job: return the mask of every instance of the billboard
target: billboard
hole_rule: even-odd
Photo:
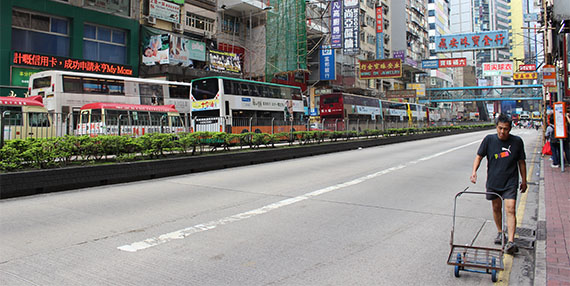
[[[436,52],[453,52],[488,49],[499,49],[508,48],[509,42],[507,30],[498,30],[494,31],[485,31],[473,33],[466,33],[435,36]]]
[[[360,26],[359,15],[360,9],[358,0],[343,0],[343,53],[349,55],[359,54],[359,30]]]
[[[538,73],[534,72],[517,72],[513,74],[513,80],[528,80],[537,79],[538,77]]]
[[[386,91],[386,98],[415,98],[416,96],[416,90],[411,90],[408,89],[404,90],[390,90]]]
[[[180,23],[180,5],[175,4],[164,0],[149,0],[149,16],[154,17],[161,20],[173,23]]]
[[[422,69],[435,69],[439,68],[439,60],[437,59],[432,59],[430,60],[422,60]]]
[[[382,33],[383,31],[383,20],[382,11],[382,7],[377,7],[376,10],[376,33]]]
[[[359,62],[359,78],[362,79],[389,78],[397,78],[401,77],[402,73],[401,59],[381,59],[377,60],[364,60]]]
[[[234,53],[218,51],[214,50],[208,50],[209,58],[209,62],[210,62],[209,66],[210,70],[214,71],[218,71],[236,73],[241,73],[241,63],[239,55]]]

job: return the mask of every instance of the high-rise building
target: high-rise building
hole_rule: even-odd
[[[430,59],[451,58],[451,53],[435,53],[436,45],[433,39],[437,36],[441,36],[450,34],[450,4],[448,0],[430,0],[428,4],[428,19]],[[429,71],[430,75],[430,86],[435,87],[439,87],[450,86],[453,81],[452,76],[452,70],[448,69],[435,69]]]

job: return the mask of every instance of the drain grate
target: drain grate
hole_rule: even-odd
[[[517,228],[516,230],[516,234],[520,235],[518,236],[530,237],[534,238],[536,235],[536,231],[532,229],[528,228]]]
[[[529,249],[533,249],[535,244],[535,243],[534,239],[528,238],[522,238],[518,237],[520,238],[515,238],[515,242],[518,247],[520,248]]]

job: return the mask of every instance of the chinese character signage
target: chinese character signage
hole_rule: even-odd
[[[482,64],[483,70],[483,76],[512,76],[513,74],[513,63],[511,62],[492,62],[490,63],[484,63]]]
[[[218,51],[213,50],[209,50],[209,59],[210,63],[209,68],[213,71],[217,71],[237,73],[241,73],[241,65],[240,56],[234,53]]]
[[[331,46],[327,46],[323,45],[320,51],[320,80],[335,80],[335,58],[334,51]]]
[[[78,60],[64,57],[40,55],[40,54],[20,52],[17,51],[13,53],[13,59],[12,63],[15,65],[20,65],[37,67],[49,69],[54,69],[81,72],[90,72],[104,74],[133,76],[133,71],[132,67],[124,65],[99,62],[87,60]]]
[[[538,73],[534,72],[518,72],[513,74],[513,80],[530,80],[537,79],[538,77]]]
[[[450,52],[489,49],[499,49],[508,48],[509,42],[507,30],[497,30],[495,31],[486,31],[474,33],[467,33],[439,36],[435,36],[436,52]]]
[[[429,60],[422,60],[422,69],[435,69],[439,68],[439,60],[437,59],[431,59]]]
[[[32,69],[26,68],[12,67],[11,70],[11,82],[13,86],[15,86],[28,87],[29,81],[30,76],[35,73],[42,71],[44,70],[42,69]]]
[[[386,98],[415,98],[416,96],[416,90],[412,90],[406,89],[408,90],[390,90],[386,91]]]
[[[557,86],[556,81],[556,67],[553,65],[544,65],[543,68],[543,85],[549,87],[555,87]]]
[[[377,7],[376,10],[376,32],[378,33],[382,33],[383,31],[383,22],[382,7]]]
[[[362,79],[388,78],[399,78],[402,74],[401,59],[382,59],[378,60],[370,60],[360,61],[359,66],[359,78]]]
[[[180,23],[180,5],[175,4],[164,0],[149,0],[149,16],[169,22],[174,23]]]
[[[426,88],[424,83],[408,83],[405,87],[409,90],[415,90],[416,92],[416,96],[419,97],[425,97]]]
[[[461,67],[465,67],[467,62],[466,58],[452,58],[448,59],[439,59],[439,68],[446,68]]]
[[[360,25],[359,18],[359,13],[360,9],[358,0],[342,0],[343,2],[343,53],[349,55],[358,54],[359,50],[359,29]]]
[[[397,51],[393,51],[393,58],[398,58],[403,60],[405,57],[405,51],[403,50],[395,50]]]
[[[342,48],[342,32],[341,19],[342,21],[341,13],[342,9],[341,6],[342,0],[334,0],[331,4],[332,8],[331,9],[331,44],[332,48]]]
[[[536,65],[534,64],[523,64],[525,65],[520,65],[519,67],[519,71],[530,71],[532,72],[536,71]]]

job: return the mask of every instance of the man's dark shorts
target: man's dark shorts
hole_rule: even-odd
[[[517,198],[517,187],[513,187],[503,191],[499,191],[491,189],[487,189],[486,199],[489,200],[493,200],[498,198],[496,195],[488,193],[491,192],[496,193],[503,197],[503,199],[512,199],[516,200]]]

